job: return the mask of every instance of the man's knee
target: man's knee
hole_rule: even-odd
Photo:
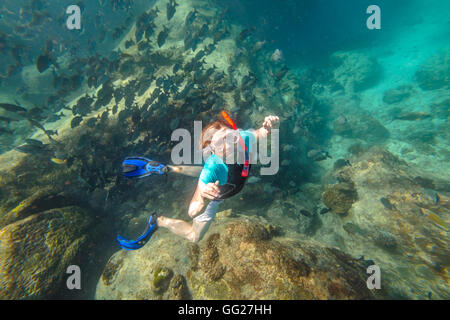
[[[189,233],[187,237],[188,240],[194,243],[197,243],[201,240],[201,236],[193,231]]]

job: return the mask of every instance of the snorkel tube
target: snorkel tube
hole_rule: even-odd
[[[247,177],[249,173],[249,163],[250,165],[249,157],[249,153],[247,148],[241,135],[239,133],[239,140],[242,150],[244,150],[245,157],[244,166],[241,176],[243,177]],[[237,127],[233,121],[225,111],[222,111],[221,113],[223,117],[231,127],[232,128],[237,131]]]

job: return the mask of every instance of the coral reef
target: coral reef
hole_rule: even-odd
[[[65,273],[68,266],[77,262],[77,256],[85,249],[89,240],[89,229],[92,225],[92,221],[83,209],[73,206],[53,209],[37,213],[10,224],[0,229],[0,299],[35,299],[50,298],[62,284]]]
[[[416,80],[419,86],[424,90],[432,90],[449,88],[450,63],[449,52],[445,51],[437,54],[425,61],[422,66],[420,66],[416,73]]]
[[[374,58],[370,57],[363,53],[354,51],[355,52],[336,52],[331,56],[330,67],[332,68],[334,76],[334,80],[341,85],[346,91],[353,92],[358,92],[370,88],[379,82],[382,77],[382,68]]]
[[[448,292],[439,284],[449,280],[446,269],[449,265],[447,239],[449,211],[447,207],[447,201],[450,191],[446,183],[438,178],[430,178],[382,148],[374,147],[364,153],[350,159],[351,166],[344,166],[328,173],[339,180],[352,181],[358,196],[346,216],[327,214],[321,216],[323,225],[313,237],[321,242],[338,244],[338,247],[354,256],[363,256],[374,261],[382,270],[384,287],[389,283],[388,293],[391,298],[406,298],[425,299],[428,292],[432,292],[435,298],[448,299]],[[440,199],[437,203],[436,196]]]
[[[336,213],[342,214],[346,214],[350,209],[352,205],[357,199],[357,192],[353,183],[351,182],[342,182],[335,185],[328,187],[324,192],[322,196],[323,201],[326,206]]]
[[[108,281],[103,280],[99,281],[96,294],[96,299],[134,299],[138,298],[153,299],[165,298],[178,299],[185,297],[187,291],[192,299],[370,299],[383,297],[383,293],[367,290],[365,268],[361,262],[334,248],[326,248],[313,241],[305,239],[277,238],[271,233],[263,219],[249,216],[238,216],[234,218],[225,217],[217,218],[220,222],[212,225],[207,237],[198,244],[191,244],[163,230],[159,231],[148,245],[139,251],[130,253],[118,252],[112,257],[112,262],[122,258],[124,262],[119,266],[115,261],[115,277],[108,276]],[[180,275],[181,261],[191,261]],[[161,291],[155,292],[155,281]],[[161,259],[160,255],[172,257],[169,259]],[[184,286],[184,278],[186,282],[184,289],[178,289]],[[146,296],[138,296],[145,291]],[[184,294],[178,293],[182,290],[186,290]],[[171,279],[172,269],[175,274]],[[112,273],[107,268],[106,273]],[[160,264],[165,260],[165,265]]]
[[[369,115],[365,115],[356,113],[342,116],[333,121],[333,128],[336,134],[349,138],[355,138],[360,139],[370,144],[378,143],[382,143],[386,141],[390,136],[389,131],[376,119]]]

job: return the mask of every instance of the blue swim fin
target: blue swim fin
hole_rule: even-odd
[[[124,176],[128,178],[141,178],[152,175],[165,175],[168,170],[166,166],[162,164],[152,160],[142,157],[127,157],[122,164],[123,172]]]
[[[130,240],[126,239],[119,235],[116,238],[122,248],[126,250],[136,250],[141,248],[148,242],[152,235],[157,229],[157,221],[156,223],[157,217],[158,217],[156,213],[153,213],[150,217],[146,228],[141,236],[136,240]]]

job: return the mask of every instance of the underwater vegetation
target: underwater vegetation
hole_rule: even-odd
[[[86,298],[91,299],[429,299],[448,299],[449,264],[448,233],[450,207],[449,130],[450,91],[448,45],[429,35],[448,32],[448,25],[432,23],[438,9],[412,1],[423,15],[420,20],[405,12],[415,33],[394,24],[374,36],[345,29],[347,36],[327,38],[323,29],[300,30],[301,39],[288,32],[287,25],[311,25],[309,19],[326,21],[329,11],[310,1],[291,1],[275,5],[263,0],[256,9],[253,1],[159,0],[155,1],[119,0],[78,3],[87,22],[82,29],[70,32],[64,28],[66,16],[50,1],[23,1],[15,3],[7,0],[0,10],[0,217],[0,299]],[[126,156],[141,155],[169,163],[172,149],[171,133],[178,128],[193,129],[193,121],[212,122],[223,108],[229,110],[240,128],[258,128],[268,113],[280,116],[279,172],[272,176],[259,176],[261,164],[255,164],[243,192],[221,204],[219,213],[202,241],[192,244],[159,229],[145,247],[133,253],[119,249],[114,240],[117,232],[131,238],[139,234],[152,211],[187,221],[187,204],[197,184],[192,177],[150,177],[136,182],[122,178],[120,165]],[[88,275],[86,289],[78,294],[65,290],[65,269],[75,263]],[[381,266],[382,290],[369,290],[366,285],[368,265]],[[281,13],[271,19],[267,12]]]

